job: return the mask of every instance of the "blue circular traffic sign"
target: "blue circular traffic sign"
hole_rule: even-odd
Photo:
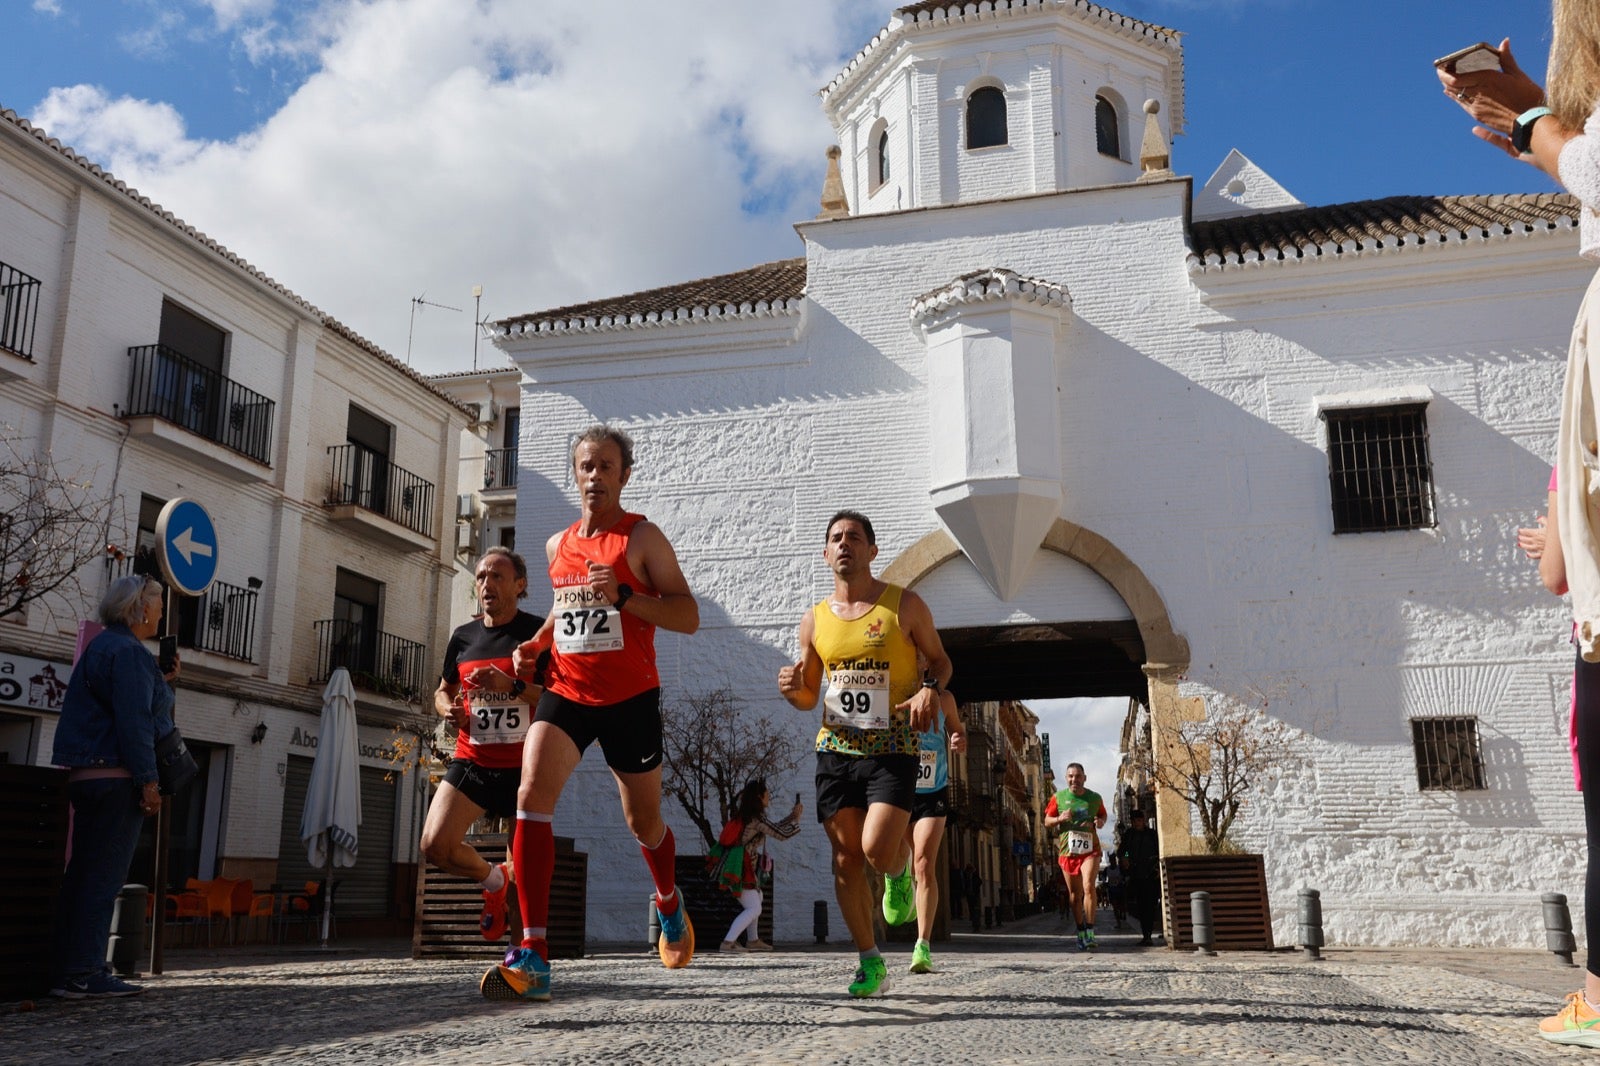
[[[215,527],[208,512],[196,502],[181,497],[167,501],[159,516],[156,527],[160,566],[168,582],[175,590],[190,596],[202,596],[216,577],[218,561],[218,540]]]

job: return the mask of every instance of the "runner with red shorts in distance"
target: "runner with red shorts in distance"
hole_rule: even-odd
[[[1065,876],[1077,925],[1077,940],[1080,952],[1097,948],[1094,930],[1097,902],[1097,883],[1101,854],[1098,831],[1107,821],[1107,811],[1100,796],[1085,787],[1086,774],[1082,764],[1074,762],[1068,765],[1066,773],[1067,788],[1056,792],[1047,803],[1044,821],[1045,828],[1056,830],[1059,862]]]

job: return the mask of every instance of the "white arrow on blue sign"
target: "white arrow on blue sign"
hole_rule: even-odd
[[[201,596],[216,578],[218,563],[218,537],[210,515],[199,503],[183,498],[175,498],[166,503],[157,520],[156,530],[161,568],[168,582],[176,590],[188,596]]]

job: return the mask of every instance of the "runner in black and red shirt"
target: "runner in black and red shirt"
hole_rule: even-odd
[[[524,740],[540,690],[516,677],[511,661],[514,650],[538,631],[544,619],[519,609],[517,601],[526,595],[527,569],[521,555],[502,547],[489,548],[475,568],[475,583],[483,615],[457,628],[447,646],[435,707],[440,716],[452,719],[458,730],[457,747],[425,819],[421,847],[426,859],[447,872],[469,878],[483,885],[485,901],[481,919],[482,936],[493,942],[506,934],[508,884],[513,873],[506,863],[490,866],[464,838],[470,825],[486,813],[514,820]]]

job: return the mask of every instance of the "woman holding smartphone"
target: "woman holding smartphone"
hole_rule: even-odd
[[[1600,512],[1589,502],[1590,480],[1600,479],[1600,459],[1595,453],[1600,395],[1600,277],[1599,273],[1583,299],[1574,328],[1562,404],[1557,460],[1561,475],[1552,495],[1574,615],[1574,640],[1578,647],[1574,687],[1577,751],[1589,844],[1585,894],[1585,920],[1588,955],[1584,990],[1570,994],[1564,1008],[1540,1023],[1540,1035],[1553,1042],[1600,1048],[1600,859],[1595,850],[1600,841],[1600,520]],[[1555,178],[1580,201],[1580,255],[1600,261],[1600,5],[1588,0],[1553,0],[1554,29],[1546,91],[1518,68],[1507,40],[1494,50],[1499,68],[1469,70],[1445,60],[1437,68],[1445,91],[1478,122],[1472,133]]]
[[[719,837],[717,854],[722,860],[719,878],[723,886],[734,892],[743,909],[734,919],[720,946],[723,952],[763,951],[772,950],[771,945],[760,939],[755,927],[763,908],[764,897],[761,886],[765,841],[768,834],[786,840],[797,833],[803,809],[799,795],[787,818],[777,824],[768,820],[765,813],[770,801],[767,783],[761,779],[753,779],[744,786],[736,800],[733,816],[725,825]],[[740,945],[737,938],[748,930],[747,945]]]

